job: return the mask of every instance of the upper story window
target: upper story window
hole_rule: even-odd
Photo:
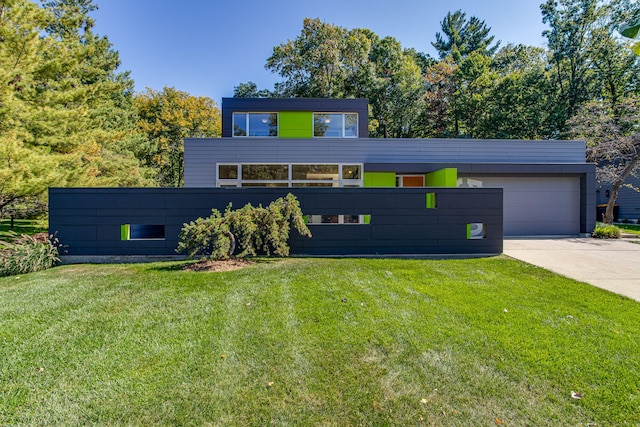
[[[233,113],[233,137],[240,137],[247,136],[252,137],[278,137],[278,113]]]
[[[337,138],[358,138],[358,113],[314,113],[314,137]]]

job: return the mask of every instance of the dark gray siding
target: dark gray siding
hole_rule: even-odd
[[[616,203],[618,206],[618,219],[636,220],[640,220],[640,193],[632,188],[625,187],[623,186],[619,191]],[[604,204],[608,203],[608,197],[606,197],[606,191],[611,189],[611,185],[604,185],[597,191],[597,204]],[[634,176],[631,176],[626,179],[625,183],[633,186],[636,188],[640,188],[640,179]],[[602,220],[601,216],[598,220]]]
[[[222,98],[222,137],[233,137],[233,131],[232,115],[234,111],[248,112],[270,112],[293,111],[324,112],[356,112],[359,114],[358,125],[358,134],[360,138],[364,138],[368,137],[368,99],[362,99],[297,98],[296,98]]]
[[[248,203],[265,205],[291,191],[298,197],[303,211],[306,215],[355,214],[372,216],[370,224],[356,225],[309,225],[313,235],[311,239],[299,237],[294,230],[290,241],[292,254],[329,255],[364,254],[497,254],[502,252],[502,189],[381,189],[367,188],[233,189],[168,188],[158,189],[70,189],[54,188],[49,191],[49,231],[56,234],[70,255],[174,255],[180,229],[184,223],[210,214],[212,208],[223,210],[229,202],[238,208]],[[121,224],[165,224],[165,240],[120,240],[120,228]],[[486,225],[487,237],[479,240],[467,240],[465,227],[470,223],[482,223]],[[426,191],[437,193],[438,208],[426,209]]]
[[[489,169],[498,164],[519,164],[522,169],[528,164],[541,164],[556,165],[559,173],[566,173],[560,169],[575,165],[585,165],[585,143],[581,141],[521,141],[499,140],[421,139],[358,139],[344,140],[243,138],[189,139],[185,139],[185,187],[215,187],[216,178],[215,163],[236,162],[259,163],[336,163],[343,162],[390,164],[389,170],[395,171],[402,164],[429,164],[431,168],[454,167],[462,163],[474,164],[476,173],[482,173],[482,163],[490,164]]]

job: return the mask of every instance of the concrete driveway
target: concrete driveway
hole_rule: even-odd
[[[504,244],[504,253],[511,257],[546,269],[560,274],[628,297],[640,302],[640,239],[625,239],[615,240],[588,238],[549,238],[547,239],[505,239]]]

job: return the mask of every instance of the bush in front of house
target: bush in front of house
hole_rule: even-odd
[[[40,240],[32,236],[26,235],[19,235],[13,232],[7,232],[9,239],[0,242],[0,277],[29,273],[49,268],[55,265],[60,261],[58,244],[56,239],[51,240],[47,238]]]
[[[276,199],[266,207],[259,206],[255,207],[250,204],[236,210],[232,210],[232,204],[228,205],[224,214],[214,208],[210,217],[201,218],[184,225],[180,234],[177,252],[186,252],[191,257],[198,256],[211,259],[226,259],[236,256],[240,258],[259,254],[285,256],[289,254],[289,249],[288,241],[291,227],[295,228],[303,236],[311,237],[311,233],[306,225],[298,201],[294,195],[289,194],[285,197]]]
[[[601,223],[596,223],[595,228],[592,233],[592,237],[596,238],[611,239],[615,239],[620,238],[621,233],[619,228],[613,225],[608,225]]]

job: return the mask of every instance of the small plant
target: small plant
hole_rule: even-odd
[[[41,241],[34,237],[24,234],[20,235],[10,230],[7,234],[8,239],[4,241],[0,241],[0,277],[28,273],[46,269],[52,267],[60,261],[59,254],[59,243],[57,239],[51,235]]]
[[[595,229],[592,233],[592,237],[597,238],[611,239],[615,239],[620,238],[621,233],[619,228],[615,226],[611,225],[607,225],[602,223],[596,223]]]
[[[211,259],[226,259],[235,256],[240,257],[253,256],[262,253],[269,255],[288,256],[289,250],[288,241],[292,225],[301,235],[311,237],[311,233],[305,224],[299,203],[294,195],[289,194],[285,197],[276,199],[266,207],[259,206],[255,207],[250,204],[234,211],[230,203],[223,214],[214,208],[210,217],[201,218],[184,225],[179,238],[177,252],[186,251],[190,257],[198,256]],[[236,249],[240,252],[235,255]]]

